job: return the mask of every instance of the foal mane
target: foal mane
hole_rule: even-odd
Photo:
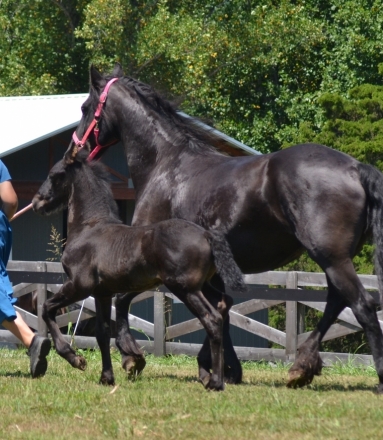
[[[212,132],[203,128],[198,125],[198,119],[189,117],[182,116],[176,105],[163,97],[149,85],[128,76],[124,76],[119,80],[126,88],[134,91],[137,95],[143,104],[147,106],[159,116],[163,119],[167,121],[170,128],[171,143],[179,149],[186,148],[190,152],[202,155],[207,155],[216,154],[223,155],[217,150],[219,139]],[[105,75],[105,80],[108,81],[114,77]]]
[[[81,163],[82,171],[96,183],[97,189],[96,197],[108,206],[110,215],[121,223],[117,204],[113,196],[111,185],[110,175],[106,167],[102,162],[94,161],[87,161],[89,153],[86,149],[83,149],[78,152],[75,158],[75,162]],[[95,208],[99,208],[95,202]]]

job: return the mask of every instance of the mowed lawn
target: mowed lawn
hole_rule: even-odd
[[[287,366],[264,363],[244,363],[244,382],[240,385],[227,385],[224,392],[207,392],[197,381],[197,359],[184,356],[171,356],[164,358],[147,357],[147,366],[142,376],[133,382],[127,380],[120,366],[119,352],[112,351],[117,387],[106,387],[98,384],[101,366],[99,351],[84,352],[89,364],[85,373],[74,369],[54,352],[50,353],[48,372],[44,378],[31,380],[28,374],[29,359],[23,350],[0,349],[0,438],[9,439],[145,439],[319,439],[383,439],[383,397],[375,394],[377,378],[373,367],[362,369],[351,365],[328,368],[311,386],[297,390],[286,389]]]

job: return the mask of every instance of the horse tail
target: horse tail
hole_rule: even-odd
[[[383,174],[374,167],[370,165],[363,164],[359,164],[358,169],[361,183],[366,193],[367,199],[367,225],[368,229],[372,230],[373,240],[375,247],[375,272],[377,276],[380,295],[380,301],[383,306]]]
[[[235,261],[229,245],[223,234],[214,230],[209,230],[206,235],[211,247],[217,272],[222,278],[223,282],[233,290],[242,292],[246,290],[246,286],[244,282],[243,275]]]

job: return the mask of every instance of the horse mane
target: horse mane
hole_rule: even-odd
[[[97,196],[101,198],[104,201],[108,203],[109,208],[111,216],[119,222],[122,222],[120,218],[117,204],[114,199],[111,187],[111,182],[110,175],[106,167],[102,162],[94,161],[86,161],[89,155],[89,151],[85,148],[77,152],[75,160],[76,161],[81,163],[83,168],[84,169],[88,168],[90,172],[91,177],[97,182],[98,187],[97,192]]]
[[[204,155],[218,154],[223,155],[217,149],[219,141],[216,135],[213,134],[213,127],[210,131],[198,125],[199,119],[190,117],[184,117],[180,112],[176,105],[163,97],[149,85],[128,76],[125,76],[119,80],[126,88],[133,90],[144,104],[149,107],[163,119],[167,121],[169,125],[172,144],[178,148],[186,148],[191,152]],[[114,77],[105,75],[105,80],[108,81]]]

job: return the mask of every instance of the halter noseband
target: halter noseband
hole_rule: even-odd
[[[80,141],[77,135],[75,130],[73,133],[72,138],[75,143],[80,149],[84,147],[84,145],[93,129],[96,142],[96,146],[93,150],[89,155],[87,160],[90,161],[98,154],[101,149],[106,148],[112,145],[118,141],[115,140],[104,146],[101,146],[98,141],[99,130],[98,126],[98,122],[100,118],[103,106],[106,101],[107,96],[111,85],[119,79],[117,78],[112,78],[106,85],[104,89],[99,98],[99,102],[92,121],[81,140]]]

